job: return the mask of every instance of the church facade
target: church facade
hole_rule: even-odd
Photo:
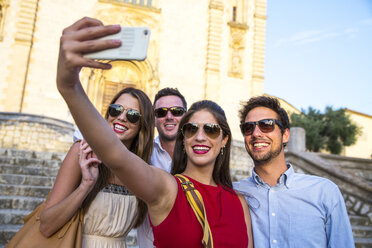
[[[0,112],[5,112],[38,115],[37,119],[46,117],[74,123],[66,105],[57,91],[55,84],[59,39],[64,28],[85,16],[97,18],[106,24],[119,24],[123,26],[145,26],[151,29],[150,42],[147,59],[141,62],[133,61],[112,61],[113,69],[105,71],[84,68],[81,73],[81,80],[89,97],[100,112],[104,113],[110,99],[121,88],[131,86],[144,90],[152,100],[158,90],[165,87],[176,87],[183,93],[189,103],[203,99],[210,99],[220,104],[226,112],[233,135],[233,140],[241,142],[243,138],[239,130],[238,110],[242,101],[246,101],[252,96],[263,94],[266,14],[266,0],[206,0],[200,1],[139,0],[0,0]],[[342,155],[368,158],[372,155],[370,134],[372,117],[349,110],[352,119],[362,125],[362,134],[356,145],[345,148]],[[297,109],[283,100],[284,107],[290,112],[299,112]],[[0,131],[0,141],[7,136]]]
[[[254,95],[263,94],[264,50],[266,14],[266,0],[206,0],[202,1],[136,0],[0,0],[1,11],[0,20],[0,111],[26,113],[46,116],[73,122],[66,106],[55,86],[56,68],[59,45],[59,39],[63,29],[84,16],[94,17],[106,24],[119,24],[123,26],[145,26],[151,29],[150,42],[147,59],[141,62],[133,61],[120,61],[112,62],[113,68],[107,71],[87,69],[82,70],[81,79],[88,95],[99,111],[103,113],[113,95],[121,88],[131,86],[144,90],[152,100],[157,91],[164,87],[176,87],[183,93],[189,103],[203,99],[213,100],[220,104],[225,110],[235,137],[241,139],[238,127],[238,110],[241,102]]]

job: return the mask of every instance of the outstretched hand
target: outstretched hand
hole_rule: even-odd
[[[58,63],[57,78],[57,85],[60,90],[66,87],[72,87],[79,82],[79,73],[82,67],[87,67],[103,69],[110,69],[111,65],[107,63],[104,63],[83,57],[84,54],[111,48],[119,47],[121,44],[120,40],[111,39],[107,40],[99,40],[98,38],[117,33],[121,30],[119,25],[109,25],[105,26],[101,21],[92,18],[84,17],[65,29],[64,30],[60,40],[60,47]]]
[[[93,188],[98,178],[99,174],[98,166],[102,163],[97,157],[88,144],[85,140],[80,141],[79,162],[81,168],[82,174],[82,183],[86,184],[89,188]]]

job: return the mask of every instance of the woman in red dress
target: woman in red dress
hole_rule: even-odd
[[[146,202],[154,234],[154,246],[159,247],[202,247],[203,230],[188,202],[178,180],[172,175],[153,166],[149,166],[135,154],[129,151],[120,141],[94,107],[86,95],[81,85],[78,74],[81,68],[85,66],[93,68],[110,69],[111,65],[85,58],[82,54],[120,46],[120,41],[114,40],[100,40],[96,38],[119,32],[120,27],[116,25],[104,26],[99,20],[88,18],[83,18],[64,30],[61,41],[57,75],[57,87],[67,104],[79,128],[89,144],[97,155],[132,193]],[[224,112],[216,103],[209,101],[202,101],[193,104],[181,121],[174,152],[172,173],[181,173],[194,183],[195,188],[199,191],[203,199],[212,235],[214,247],[252,247],[250,215],[244,197],[238,195],[233,191],[229,171],[229,161],[231,141],[231,133]]]

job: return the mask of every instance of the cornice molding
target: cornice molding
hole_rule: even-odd
[[[266,20],[267,18],[267,16],[265,15],[260,14],[256,13],[254,14],[254,18],[259,19]]]
[[[248,30],[249,28],[249,26],[245,23],[239,23],[231,21],[227,23],[231,28],[235,28],[244,30]]]
[[[161,9],[160,8],[150,7],[139,5],[122,2],[120,2],[112,0],[98,0],[98,2],[103,3],[105,3],[115,5],[123,6],[128,8],[144,10],[144,11],[148,11],[157,13],[161,13]]]

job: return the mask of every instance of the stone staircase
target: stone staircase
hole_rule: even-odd
[[[286,160],[292,164],[296,172],[315,175],[327,178],[331,180],[338,185],[343,195],[352,227],[356,248],[372,248],[372,181],[370,174],[372,171],[372,160],[346,157],[335,155],[327,155],[319,153],[303,152],[296,152],[286,151]]]
[[[44,201],[53,184],[61,163],[65,155],[64,153],[26,151],[11,149],[6,149],[0,148],[0,248],[3,248],[5,245],[23,225],[23,218]],[[132,231],[127,241],[129,247],[136,247],[136,232]]]
[[[0,148],[0,248],[3,248],[7,242],[23,225],[23,218],[45,199],[51,188],[65,154],[61,153],[28,151]],[[372,181],[369,173],[372,167],[372,161],[368,160],[352,159],[345,157],[336,157],[332,155],[327,155],[305,152],[286,152],[286,159],[294,165],[295,171],[327,177],[335,182],[340,188],[344,196],[350,219],[357,248],[363,248],[372,247]],[[236,158],[232,171],[234,179],[240,179],[249,176],[251,169],[245,169]],[[127,243],[129,247],[137,247],[136,233],[133,229],[127,239]],[[235,156],[241,157],[240,150]]]

